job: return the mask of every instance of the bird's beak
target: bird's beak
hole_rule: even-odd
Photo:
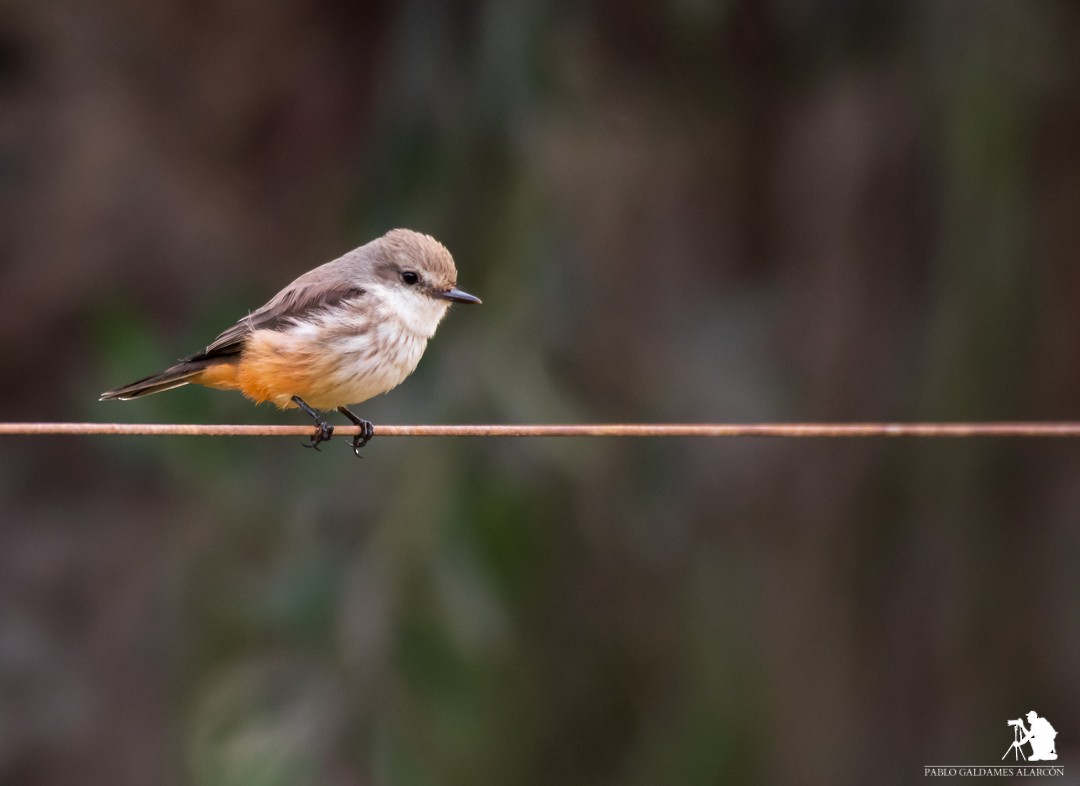
[[[455,302],[471,304],[479,304],[482,302],[479,298],[465,292],[454,287],[440,292],[438,296],[444,299]]]

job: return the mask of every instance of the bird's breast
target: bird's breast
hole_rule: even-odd
[[[270,401],[281,407],[291,406],[291,396],[298,396],[317,409],[327,409],[359,403],[394,388],[414,371],[426,347],[427,339],[410,330],[399,320],[391,318],[372,318],[364,313],[338,312],[298,324],[284,331],[257,331],[251,335],[243,355],[240,374],[248,384],[241,384],[241,391],[258,401]]]
[[[335,358],[336,375],[344,381],[353,381],[357,384],[379,389],[373,395],[387,391],[399,384],[414,371],[426,347],[427,339],[408,330],[395,320],[383,320],[357,334],[333,339],[328,348],[328,354]]]

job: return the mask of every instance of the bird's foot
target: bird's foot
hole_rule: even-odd
[[[301,443],[302,447],[312,448],[320,452],[318,445],[331,439],[334,432],[334,426],[321,419],[316,422],[316,431],[310,438],[309,443]]]
[[[339,412],[360,428],[360,433],[353,437],[351,445],[355,455],[362,458],[359,451],[374,437],[374,428],[371,422],[357,416],[346,408],[342,406],[337,408]]]
[[[293,396],[292,401],[315,420],[315,432],[310,438],[309,443],[302,443],[302,446],[315,449],[317,452],[321,443],[329,441],[332,437],[334,432],[334,426],[330,424],[325,420],[313,409],[308,405],[298,396]]]

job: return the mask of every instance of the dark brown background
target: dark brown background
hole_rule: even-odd
[[[95,395],[194,351],[297,274],[397,225],[435,233],[457,256],[462,287],[485,298],[482,308],[453,310],[413,379],[359,411],[376,422],[450,422],[1051,419],[1080,417],[1080,12],[1065,0],[700,0],[532,4],[515,0],[379,3],[123,0],[8,0],[0,9],[0,419],[298,423],[302,417],[249,407],[238,395],[188,389],[130,404],[98,403]],[[0,782],[16,784],[512,784],[912,783],[927,764],[995,764],[1012,738],[1005,722],[1035,708],[1059,729],[1060,764],[1079,768],[1080,444],[1070,441],[376,440],[357,462],[342,439],[316,455],[285,439],[4,438],[0,458]]]

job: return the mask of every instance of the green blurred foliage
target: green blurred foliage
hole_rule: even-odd
[[[14,3],[0,10],[0,260],[3,419],[298,423],[302,417],[192,387],[124,404],[95,401],[100,391],[150,373],[198,349],[301,272],[397,225],[433,233],[455,253],[462,287],[483,297],[483,307],[453,309],[413,377],[358,411],[376,423],[1073,418],[1080,388],[1076,214],[1080,206],[1080,16],[1067,2],[723,1],[636,2],[306,3]],[[5,440],[0,462],[0,782],[144,784],[855,783],[914,780],[931,761],[995,762],[1008,741],[1003,721],[1034,708],[1061,729],[1063,763],[1080,708],[1072,667],[1080,653],[1076,574],[1079,451],[1071,443],[375,439],[358,462],[344,439],[310,452],[291,439],[132,438]]]

